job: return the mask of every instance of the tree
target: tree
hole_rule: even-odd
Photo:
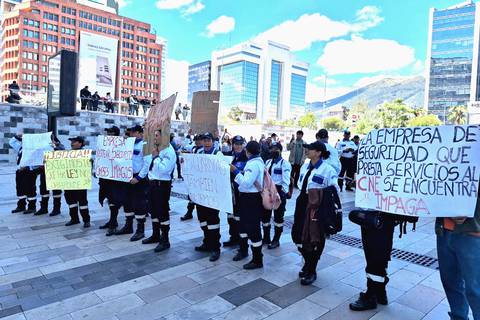
[[[307,128],[315,130],[317,129],[317,125],[316,118],[313,112],[307,112],[307,113],[301,116],[298,121],[298,126],[300,126],[302,128]]]
[[[228,117],[233,120],[236,121],[240,121],[243,114],[243,111],[237,106],[233,107],[232,107],[228,113]]]
[[[467,119],[467,109],[463,106],[454,106],[449,109],[447,119],[452,123],[458,125],[465,124]]]
[[[379,115],[382,121],[382,126],[388,128],[392,128],[405,127],[410,119],[414,118],[414,110],[410,107],[403,103],[403,100],[397,99],[392,102],[384,103],[379,109]]]
[[[429,115],[423,115],[410,119],[407,125],[408,127],[429,126],[437,126],[442,124],[442,123],[438,117],[438,116],[431,114]]]
[[[337,117],[326,117],[328,118],[324,118],[322,122],[322,125],[325,129],[334,131],[338,131],[344,128],[345,124],[343,120]]]
[[[371,130],[376,129],[382,128],[383,124],[381,119],[379,115],[379,109],[377,108],[369,108],[364,114],[356,123],[355,131],[361,134],[368,134]]]
[[[367,103],[362,101],[357,101],[352,107],[348,113],[347,126],[351,127],[359,121],[359,119],[363,118],[369,109]]]

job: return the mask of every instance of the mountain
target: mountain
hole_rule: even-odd
[[[320,111],[325,107],[331,107],[341,105],[349,108],[359,101],[367,103],[369,107],[374,107],[385,102],[389,102],[396,99],[401,99],[408,105],[412,107],[423,107],[424,101],[425,78],[422,76],[415,76],[417,77],[405,78],[386,78],[357,89],[335,98],[328,100],[325,102],[317,102],[311,103],[312,111],[316,112]]]

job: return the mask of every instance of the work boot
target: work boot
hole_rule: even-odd
[[[180,218],[181,221],[185,221],[193,219],[193,215],[192,212],[187,212],[185,215]]]
[[[212,250],[209,258],[209,261],[212,262],[217,261],[220,257],[220,250],[214,250],[213,252]]]
[[[263,230],[263,239],[262,241],[263,245],[269,245],[271,243],[270,230],[271,229],[270,226],[266,227],[264,225]]]
[[[203,243],[199,246],[197,246],[193,249],[195,249],[195,251],[203,252],[207,252],[210,251],[205,243]]]
[[[377,303],[383,305],[388,305],[388,299],[386,291],[386,286],[389,281],[389,277],[385,277],[385,279],[384,283],[378,282],[374,283],[376,284],[376,291]]]
[[[158,222],[152,222],[152,234],[149,238],[142,240],[142,244],[149,244],[156,243],[160,242],[161,238],[160,237],[160,223]]]
[[[164,251],[170,248],[170,243],[166,241],[161,241],[154,250],[155,253],[156,251],[156,253]]]
[[[137,241],[145,237],[144,230],[144,223],[146,223],[142,220],[141,222],[140,218],[138,221],[137,219],[137,228],[135,233],[130,239],[130,241]]]
[[[314,252],[306,252],[305,255],[306,262],[305,262],[303,278],[302,276],[301,281],[301,285],[308,286],[306,285],[311,285],[312,283],[316,281],[317,277],[316,270],[317,263],[318,261]]]
[[[263,268],[263,255],[261,251],[263,247],[259,246],[257,247],[251,246],[252,254],[252,260],[248,263],[244,265],[243,264],[243,269],[248,270]]]
[[[83,205],[85,206],[79,206],[79,211],[82,218],[82,220],[84,223],[84,228],[88,228],[91,226],[90,221],[90,217],[89,212],[88,205]]]
[[[24,213],[22,212],[26,211],[26,198],[19,198],[17,202],[17,207],[10,212],[12,213]]]
[[[78,224],[80,223],[78,213],[78,204],[71,204],[70,206],[69,204],[69,209],[70,221],[65,224],[65,226],[69,226],[73,225]]]
[[[377,283],[370,279],[367,279],[367,291],[359,293],[359,298],[354,302],[349,305],[350,309],[354,311],[362,311],[376,309],[377,307],[377,298],[376,294],[377,290]]]
[[[161,225],[160,224],[161,235],[161,240],[158,245],[154,250],[154,252],[161,252],[170,248],[169,236],[169,232],[170,226],[165,224]]]
[[[115,235],[116,231],[117,233],[117,228],[115,227],[108,227],[106,234],[106,236],[110,236]]]
[[[39,215],[43,215],[48,213],[48,203],[49,199],[47,195],[47,197],[42,196],[40,203],[40,209],[33,214],[37,216]]]
[[[307,256],[305,250],[302,249],[304,248],[299,248],[297,247],[299,252],[300,252],[304,260],[304,265],[303,265],[301,270],[298,275],[300,279],[301,278],[304,278],[307,274]]]
[[[114,234],[118,235],[131,234],[133,233],[133,216],[130,216],[126,217],[126,222],[124,226]]]
[[[61,212],[61,198],[60,194],[59,196],[54,195],[53,198],[53,208],[49,215],[50,216],[55,216],[60,214]]]
[[[279,240],[281,236],[283,229],[283,227],[279,227],[275,226],[274,229],[274,235],[273,239],[269,245],[268,244],[268,249],[274,249],[279,247],[280,245]]]
[[[236,238],[231,237],[228,241],[223,242],[223,247],[230,247],[235,246],[239,244],[239,240]]]
[[[241,238],[239,242],[240,247],[237,252],[235,256],[233,257],[233,261],[238,261],[242,260],[247,257],[248,257],[248,242],[247,238]]]
[[[32,200],[28,200],[28,205],[27,210],[22,213],[26,214],[31,214],[36,212],[36,200],[35,198]]]
[[[339,177],[338,181],[338,185],[341,192],[343,191],[343,179],[340,179]]]

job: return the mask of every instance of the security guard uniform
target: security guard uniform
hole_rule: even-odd
[[[69,207],[70,221],[66,223],[66,227],[80,223],[78,213],[80,210],[80,214],[84,223],[84,227],[86,228],[90,227],[90,218],[88,206],[87,193],[87,189],[81,190],[65,190],[64,195],[66,201]],[[75,137],[68,139],[73,142],[75,141],[81,143],[82,147],[79,149],[83,149],[84,145],[84,137]]]
[[[287,195],[289,191],[290,179],[292,168],[290,163],[282,158],[280,153],[276,158],[267,160],[266,165],[265,166],[272,178],[272,179],[275,184],[281,199],[281,203],[278,209],[274,210],[274,237],[272,241],[270,241],[271,220],[272,210],[264,210],[264,214],[262,219],[263,233],[263,244],[268,244],[269,249],[277,248],[279,245],[279,240],[283,231],[284,215],[286,208]],[[281,153],[282,148],[280,144],[276,142],[272,142],[272,146],[279,146],[280,151]]]
[[[238,232],[240,218],[239,207],[239,194],[238,184],[234,181],[235,177],[233,173],[231,173],[231,180],[233,196],[233,213],[227,215],[227,219],[229,226],[229,231],[230,239],[223,243],[224,247],[232,246],[237,245],[240,239],[239,230]],[[242,150],[239,154],[232,150],[228,155],[233,157],[231,164],[235,166],[242,173],[248,160],[245,150]],[[240,137],[243,144],[244,139],[240,136],[236,136],[232,139],[232,143],[236,143]]]
[[[239,230],[241,239],[240,242],[240,247],[237,254],[232,260],[238,261],[248,256],[248,239],[250,239],[252,253],[253,257],[251,261],[243,266],[244,269],[252,269],[264,267],[263,266],[261,223],[262,217],[264,210],[262,198],[260,191],[263,185],[265,165],[260,155],[260,145],[254,141],[250,141],[246,147],[247,151],[252,154],[246,164],[242,174],[238,169],[234,169],[235,181],[239,187],[239,211],[240,217]]]
[[[182,222],[183,221],[189,220],[193,218],[193,212],[195,209],[196,204],[189,199],[189,201],[187,205],[187,211],[185,215],[180,218]],[[191,148],[191,153],[195,153],[193,154],[199,153],[200,149],[201,151],[203,147],[199,145],[199,146],[196,145]],[[194,137],[194,141],[197,141],[202,138],[199,134]]]
[[[146,219],[147,207],[146,193],[148,184],[146,180],[148,172],[148,164],[143,156],[143,147],[145,143],[142,138],[136,138],[133,150],[132,162],[133,172],[133,177],[138,181],[136,184],[126,183],[126,195],[124,203],[124,209],[126,217],[126,223],[124,227],[116,232],[115,235],[129,234],[133,232],[133,218],[135,217],[137,224],[137,228],[135,234],[130,239],[130,241],[137,241],[144,238],[144,227]],[[143,130],[137,126],[131,129],[132,131]]]
[[[345,139],[339,142],[338,141],[337,149],[340,156],[341,170],[338,179],[338,185],[342,191],[344,182],[345,179],[346,190],[352,190],[350,184],[353,182],[354,178],[356,163],[354,159],[354,152],[359,148],[351,139]],[[345,173],[346,177],[344,179]]]
[[[169,211],[169,203],[171,191],[172,181],[171,173],[174,171],[176,163],[176,152],[170,144],[159,152],[158,156],[153,157],[148,155],[147,159],[148,169],[149,190],[148,194],[151,208],[152,226],[152,236],[142,241],[143,244],[146,244],[159,242],[158,246],[154,249],[156,253],[170,248],[169,237],[170,224]]]
[[[17,207],[11,213],[25,213],[27,209],[27,197],[29,202],[32,201],[36,201],[36,192],[35,188],[31,188],[32,186],[30,182],[31,178],[30,175],[32,174],[28,167],[20,167],[20,163],[22,156],[22,137],[16,135],[10,139],[9,142],[10,147],[17,152],[17,168],[15,177],[16,183],[17,203]],[[28,207],[31,207],[30,203]]]
[[[196,204],[198,217],[201,228],[204,234],[203,244],[194,248],[196,251],[211,252],[210,261],[215,261],[219,259],[220,255],[220,225],[219,210]],[[208,154],[223,157],[223,155],[219,149],[212,145],[208,150],[205,146],[197,153],[201,154]],[[207,133],[203,135],[203,140],[209,139],[214,141],[212,133]]]

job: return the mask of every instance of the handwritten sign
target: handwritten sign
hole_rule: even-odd
[[[131,138],[125,139],[124,137],[116,136],[97,136],[97,147],[95,161],[95,172],[97,177],[117,181],[129,182],[133,177],[132,161],[135,138]]]
[[[146,144],[144,145],[143,152],[144,155],[150,155],[154,148],[158,148],[158,151],[162,150],[170,145],[170,124],[171,116],[177,95],[178,94],[173,94],[166,99],[161,101],[158,105],[152,106],[145,121],[144,132],[144,137]],[[159,146],[155,146],[154,142],[155,132],[157,130],[161,130],[162,135],[161,138],[161,142]]]
[[[83,150],[53,151],[45,152],[45,169],[47,190],[78,190],[91,189],[92,181],[92,173],[91,154],[92,150],[82,149]]]
[[[198,154],[183,154],[184,161],[182,169],[182,173],[185,180],[190,198],[192,201],[203,206],[219,210],[223,212],[233,213],[232,196],[229,166],[227,160],[214,155]]]
[[[28,166],[39,166],[43,165],[43,158],[44,152],[52,150],[53,148],[51,145],[51,132],[46,133],[36,134],[24,134],[22,138],[22,157],[19,165],[23,167]]]
[[[357,207],[374,209],[395,214],[432,217],[473,216],[477,200],[480,174],[480,125],[466,125],[464,126],[450,126],[378,129],[371,132],[361,141],[358,154],[358,167],[356,197],[355,202]]]
[[[220,91],[199,91],[193,93],[192,106],[191,125],[191,129],[196,133],[200,133],[209,132],[213,134],[218,128],[218,119],[219,107]]]

